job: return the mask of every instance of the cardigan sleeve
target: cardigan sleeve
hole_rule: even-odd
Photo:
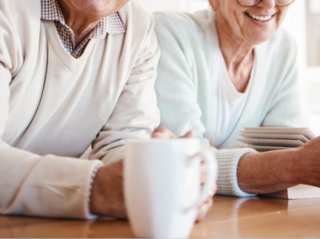
[[[188,45],[181,38],[187,38],[189,37],[183,34],[183,29],[178,29],[174,22],[161,13],[155,13],[156,25],[156,31],[159,44],[160,45],[161,55],[158,67],[158,75],[156,83],[156,90],[158,99],[158,103],[161,113],[161,125],[169,128],[178,136],[185,134],[188,130],[193,130],[198,137],[203,137],[205,133],[205,128],[201,120],[201,110],[197,100],[197,83],[192,73],[192,65],[188,58]]]
[[[297,51],[296,46],[293,40],[287,34],[283,34],[284,39],[281,38],[282,42],[286,42],[285,46],[282,46],[282,50],[277,51],[282,53],[280,59],[274,59],[280,61],[278,62],[282,67],[281,78],[276,80],[282,83],[275,89],[274,89],[276,93],[273,98],[271,106],[264,119],[262,125],[267,126],[276,126],[299,127],[307,127],[307,119],[303,116],[307,114],[305,114],[302,106],[301,97],[301,87],[299,79],[298,68],[296,63],[297,55]]]

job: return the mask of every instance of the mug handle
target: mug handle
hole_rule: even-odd
[[[210,147],[206,147],[202,146],[200,151],[190,157],[191,160],[193,160],[198,157],[199,157],[204,160],[205,163],[207,168],[207,172],[205,184],[204,184],[201,192],[197,199],[191,205],[184,210],[188,211],[203,204],[207,198],[213,187],[216,182],[217,174],[217,164],[216,159],[213,155],[209,148]]]

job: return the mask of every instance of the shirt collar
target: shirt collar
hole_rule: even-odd
[[[109,16],[103,18],[94,29],[92,32],[92,37],[99,38],[105,38],[106,33],[113,35],[121,34],[125,33],[126,29],[126,27],[121,18],[118,12],[116,12]],[[57,1],[58,0],[41,0],[41,20],[57,21],[64,25],[66,25],[64,17],[60,6]]]

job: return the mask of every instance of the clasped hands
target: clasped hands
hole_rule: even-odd
[[[127,218],[127,214],[125,205],[123,187],[123,160],[116,162],[109,165],[103,166],[99,169],[94,179],[92,186],[90,200],[90,212],[94,214],[104,216],[108,216],[125,219]],[[202,205],[198,207],[198,212],[196,221],[201,221],[205,216],[212,205],[213,200],[212,198],[217,189],[215,185]],[[152,134],[152,138],[178,138],[170,130],[163,128],[156,128]],[[206,167],[202,162],[201,167],[201,185],[203,185],[205,181],[206,177]],[[185,134],[180,138],[191,138],[195,135],[190,131]]]

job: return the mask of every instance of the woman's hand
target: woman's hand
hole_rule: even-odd
[[[240,160],[238,167],[238,181],[241,189],[246,192],[256,194],[263,194],[281,191],[298,184],[306,184],[320,187],[320,137],[316,137],[298,148],[291,148],[280,150],[274,150],[265,152],[245,154]]]
[[[170,138],[168,139],[178,138],[173,132],[166,128],[158,127],[152,133],[151,137],[154,138]],[[195,137],[194,133],[192,131],[188,131],[187,133],[180,137],[181,138],[191,138]]]
[[[315,186],[320,187],[320,137],[316,137],[305,144],[301,146],[297,149],[297,160],[295,160],[296,164],[296,167],[295,167],[299,183],[300,182],[301,183]]]
[[[213,199],[213,197],[216,191],[216,184],[214,187],[203,204],[198,207],[198,211],[197,215],[196,222],[198,222],[204,219],[204,218],[208,212],[212,205]],[[152,136],[152,138],[164,138],[173,139],[178,137],[173,133],[173,132],[166,128],[157,128],[153,131]],[[206,178],[207,170],[204,161],[202,161],[201,164],[201,186],[203,186],[205,182]],[[188,131],[187,133],[180,137],[181,138],[194,138],[195,136],[193,132],[192,131]]]

